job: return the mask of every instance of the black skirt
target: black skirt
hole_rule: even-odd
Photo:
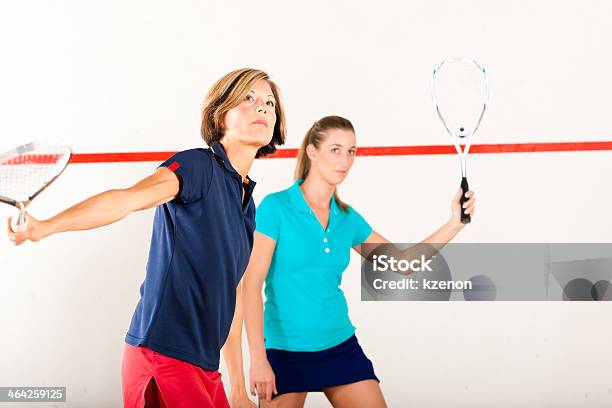
[[[275,374],[276,384],[278,395],[295,392],[309,392],[322,391],[323,388],[347,384],[370,379],[380,382],[374,373],[373,365],[364,353],[354,334],[349,339],[338,345],[325,350],[313,352],[300,352],[272,349],[266,349],[268,360]]]

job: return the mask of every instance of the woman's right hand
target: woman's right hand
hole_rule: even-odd
[[[266,357],[259,359],[255,359],[251,361],[249,378],[250,376],[250,391],[253,396],[257,395],[259,400],[271,401],[273,394],[278,394],[275,384],[275,375]]]
[[[7,219],[8,226],[7,227],[7,232],[9,240],[13,242],[15,245],[19,245],[28,240],[33,242],[37,242],[48,235],[48,229],[44,221],[40,221],[34,218],[30,215],[26,213],[27,221],[27,230],[20,232],[14,232],[12,226],[12,218]]]

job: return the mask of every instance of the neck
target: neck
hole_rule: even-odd
[[[247,175],[252,165],[259,147],[240,144],[224,138],[220,143],[223,147],[228,158],[232,166],[241,176],[244,179]]]
[[[300,187],[305,198],[308,203],[314,206],[329,208],[331,199],[335,190],[336,186],[325,182],[323,178],[311,172],[306,178]]]

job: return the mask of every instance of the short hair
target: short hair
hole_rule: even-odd
[[[269,144],[260,148],[257,152],[256,157],[261,157],[276,152],[276,146],[285,143],[286,130],[284,110],[281,102],[278,86],[270,79],[268,74],[258,69],[243,68],[228,73],[218,80],[210,89],[204,101],[201,116],[201,135],[205,142],[210,146],[224,137],[224,122],[226,113],[240,104],[247,93],[259,80],[267,80],[276,101],[275,106],[276,121],[272,138]]]

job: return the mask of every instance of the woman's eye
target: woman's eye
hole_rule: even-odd
[[[332,152],[335,153],[339,153],[339,148],[332,148]]]
[[[349,149],[349,154],[351,155],[355,155],[356,151],[357,150],[352,149],[350,151]]]
[[[252,95],[248,94],[247,94],[245,98],[246,101],[253,101],[254,99]]]
[[[272,101],[268,101],[267,104],[268,106],[275,107],[275,103]]]

